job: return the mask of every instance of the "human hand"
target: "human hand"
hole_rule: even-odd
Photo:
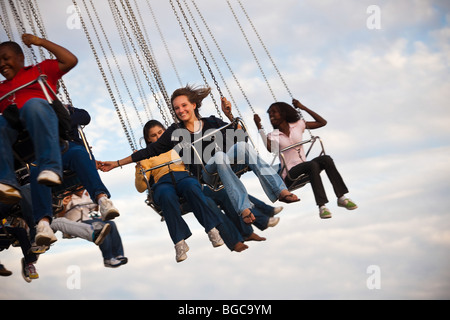
[[[31,47],[31,45],[33,45],[40,46],[42,42],[42,39],[34,35],[25,33],[25,34],[22,35],[22,40],[26,46]]]
[[[230,118],[230,117],[233,118],[233,116],[231,111],[232,109],[231,102],[229,102],[224,96],[223,98],[222,96],[221,101],[222,110],[227,117]]]
[[[261,129],[261,119],[258,114],[254,114],[254,121],[258,129]]]
[[[305,110],[306,107],[298,100],[297,99],[293,99],[292,102],[294,106],[295,107],[301,110]]]
[[[100,165],[99,168],[102,172],[108,172],[117,167],[117,162],[113,161],[98,161]]]

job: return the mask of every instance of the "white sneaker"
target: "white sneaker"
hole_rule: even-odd
[[[107,267],[111,268],[115,268],[119,267],[122,263],[123,262],[117,259],[113,258],[108,260],[106,259],[104,259],[104,266]]]
[[[20,192],[15,188],[11,186],[1,183],[0,184],[0,202],[9,205],[15,204],[16,203],[22,198]]]
[[[280,220],[280,218],[278,217],[270,217],[268,221],[267,227],[275,227],[277,225]]]
[[[330,211],[327,207],[324,206],[320,208],[319,214],[321,219],[327,219],[332,217],[332,215]]]
[[[189,250],[189,248],[187,244],[184,240],[182,240],[175,244],[176,256],[176,260],[177,262],[181,262],[187,259],[187,255],[186,254]]]
[[[53,231],[48,223],[41,220],[38,224],[36,228],[36,232],[37,232],[35,239],[36,245],[39,247],[44,246],[48,247],[53,243],[57,241],[57,239]]]
[[[103,221],[111,220],[119,216],[120,215],[118,209],[114,207],[113,202],[109,199],[103,199],[100,204],[100,211],[99,209]]]
[[[275,215],[279,213],[283,210],[283,206],[277,206],[279,207],[275,207],[273,210],[273,215]]]
[[[51,186],[58,185],[62,183],[61,178],[54,172],[50,170],[44,170],[38,175],[37,180],[37,182],[44,185]]]
[[[212,228],[208,233],[208,237],[214,247],[218,247],[223,245],[224,243],[224,242],[220,235],[219,231],[215,228]]]

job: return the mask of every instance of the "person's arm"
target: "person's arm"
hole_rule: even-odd
[[[222,97],[221,100],[221,104],[222,110],[225,115],[230,121],[230,122],[234,121],[234,117],[232,113],[232,106],[230,101],[229,101],[224,97]],[[241,127],[239,124],[236,129],[241,129]]]
[[[261,123],[261,119],[258,114],[255,113],[254,116],[254,121],[260,135],[268,151],[271,152],[271,142],[268,138],[263,129]]]
[[[40,38],[34,35],[26,33],[22,35],[22,39],[25,45],[29,47],[32,45],[43,47],[54,55],[58,62],[59,67],[61,72],[66,73],[70,70],[77,65],[78,61],[77,57],[68,50],[46,39]]]
[[[157,156],[162,153],[170,150],[173,148],[172,137],[172,132],[174,131],[174,127],[172,126],[167,129],[157,141],[148,145],[146,148],[136,151],[131,155],[125,158],[119,160],[113,161],[100,161],[100,171],[107,172],[115,168],[124,166],[134,162],[136,162],[152,157]]]
[[[316,129],[325,126],[327,123],[327,121],[315,112],[311,110],[302,104],[302,103],[295,99],[293,99],[293,105],[297,108],[301,110],[305,111],[310,115],[312,116],[315,121],[310,121],[306,122],[306,128],[311,129]]]

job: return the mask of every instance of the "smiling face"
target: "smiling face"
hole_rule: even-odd
[[[24,66],[24,58],[23,54],[15,52],[11,47],[7,46],[0,46],[0,73],[8,80],[13,79],[16,75]]]
[[[173,100],[173,105],[174,111],[179,120],[183,122],[189,122],[192,120],[196,120],[196,113],[195,115],[196,104],[189,101],[188,97],[184,95],[180,95]]]
[[[271,123],[274,128],[278,128],[281,123],[285,121],[280,112],[278,107],[276,106],[272,106],[268,111],[268,113],[270,120]]]

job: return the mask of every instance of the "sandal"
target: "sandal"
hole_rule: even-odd
[[[280,198],[279,197],[279,201],[287,203],[291,203],[300,201],[300,199],[294,194],[290,193]]]

